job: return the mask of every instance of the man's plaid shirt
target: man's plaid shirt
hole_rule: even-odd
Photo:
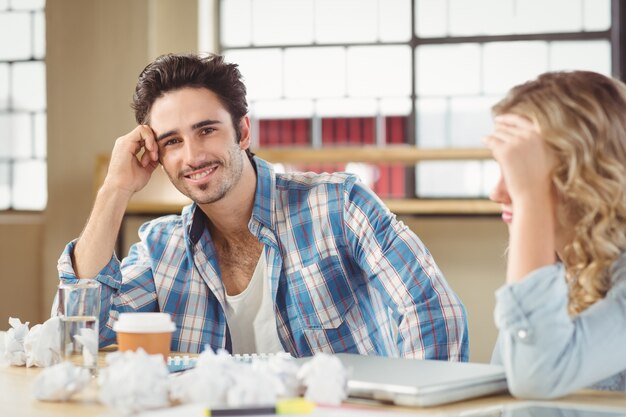
[[[465,308],[451,289],[428,251],[416,235],[387,209],[375,194],[351,175],[343,173],[327,174],[300,173],[276,174],[270,164],[255,156],[257,179],[255,202],[248,229],[264,244],[278,334],[285,350],[296,356],[307,356],[319,352],[342,352],[464,361],[468,360],[468,338]],[[120,312],[145,311],[162,311],[170,314],[176,324],[171,347],[173,351],[200,352],[207,345],[214,349],[230,347],[230,339],[224,311],[225,293],[205,216],[195,204],[183,208],[182,214],[162,217],[144,224],[139,231],[141,241],[132,246],[128,256],[120,262],[115,255],[95,278],[102,284],[102,304],[100,318],[100,346],[115,343],[115,334],[112,327]],[[67,245],[58,263],[60,278],[66,281],[75,280],[71,257],[74,241]]]

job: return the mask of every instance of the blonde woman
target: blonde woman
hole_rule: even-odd
[[[626,390],[626,156],[626,87],[623,83],[592,72],[575,71],[548,73],[512,89],[504,99],[494,106],[495,130],[483,140],[500,166],[502,175],[490,198],[502,205],[502,217],[509,227],[510,239],[508,251],[507,284],[496,292],[495,320],[500,332],[493,360],[504,365],[512,395],[537,399],[557,397],[585,387],[622,391]]]

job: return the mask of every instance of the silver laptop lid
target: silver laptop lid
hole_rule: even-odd
[[[495,365],[426,360],[345,354],[336,355],[350,372],[348,390],[350,396],[386,401],[404,405],[430,406],[501,392],[506,389],[506,380],[503,368]]]

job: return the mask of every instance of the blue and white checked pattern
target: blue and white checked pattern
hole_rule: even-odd
[[[275,174],[270,164],[256,157],[257,185],[254,208],[248,229],[264,244],[268,271],[275,307],[278,334],[285,350],[298,357],[311,355],[317,352],[342,352],[464,361],[468,360],[468,334],[464,307],[417,236],[387,209],[374,193],[349,174],[319,174],[305,173]],[[230,349],[230,339],[223,308],[225,295],[214,250],[203,213],[193,204],[184,208],[182,214],[162,217],[144,224],[140,229],[140,242],[132,246],[129,255],[121,262],[114,256],[96,278],[103,284],[100,338],[101,346],[116,341],[112,327],[120,312],[137,311],[162,311],[170,313],[177,326],[172,342],[172,350],[182,352],[199,352],[206,346]],[[70,257],[76,242],[69,242],[59,261],[59,273],[62,280],[76,280]]]

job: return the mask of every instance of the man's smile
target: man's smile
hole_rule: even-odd
[[[182,175],[186,180],[190,180],[193,182],[199,182],[211,175],[214,171],[218,168],[219,164],[216,163],[209,165],[193,171]]]

